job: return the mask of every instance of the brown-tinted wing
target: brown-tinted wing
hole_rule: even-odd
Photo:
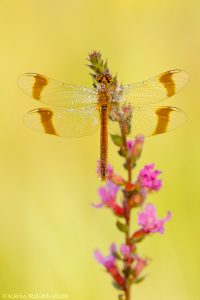
[[[153,135],[165,133],[177,128],[183,124],[187,120],[185,113],[181,110],[175,107],[166,106],[154,107],[136,106],[132,108],[131,129],[130,136],[135,136],[139,135],[148,136],[153,136]],[[114,134],[120,134],[120,129],[118,121],[110,121],[109,124],[110,128],[110,132]]]
[[[27,73],[20,76],[18,83],[19,85],[25,93],[37,100],[52,106],[58,106],[68,108],[77,108],[93,106],[97,101],[97,93],[95,90],[84,87],[78,85],[74,85],[62,83],[40,74],[34,73]]]
[[[90,135],[94,133],[98,129],[100,122],[99,110],[95,107],[90,107],[88,108],[77,109],[49,108],[40,108],[29,111],[25,116],[24,121],[27,126],[31,128],[41,132],[58,136],[66,137],[70,138],[75,137],[80,137]]]
[[[142,105],[155,103],[166,99],[176,94],[186,85],[189,80],[189,75],[185,71],[181,70],[171,70],[156,76],[146,81],[133,84],[129,84],[122,87],[122,98],[121,102],[128,103],[135,105]]]

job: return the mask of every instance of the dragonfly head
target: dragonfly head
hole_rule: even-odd
[[[100,74],[96,76],[96,81],[100,83],[106,84],[110,84],[112,82],[112,78],[111,74],[110,74],[106,72],[101,74]]]

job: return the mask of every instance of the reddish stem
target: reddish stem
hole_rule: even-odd
[[[127,204],[127,200],[125,200],[124,205],[126,213],[125,218],[126,222],[127,230],[125,234],[125,244],[128,245],[130,244],[130,209],[128,205]],[[128,183],[131,183],[132,179],[132,173],[131,160],[130,158],[126,158],[126,166],[128,173]],[[125,300],[130,300],[131,295],[130,292],[130,285],[128,281],[128,276],[126,277],[125,275],[125,291],[124,289],[125,295]],[[121,125],[121,131],[123,143],[123,150],[126,152],[128,152],[126,134],[123,129],[124,127],[122,123]],[[124,264],[124,270],[126,270],[129,266],[128,262],[125,261]]]

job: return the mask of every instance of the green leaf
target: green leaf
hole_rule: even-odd
[[[133,237],[130,239],[131,243],[136,244],[134,243],[139,243],[146,237],[142,236],[144,237],[139,237],[135,238]]]
[[[122,258],[120,254],[116,252],[115,252],[112,254],[116,259],[121,260],[122,260]]]
[[[112,283],[115,289],[120,290],[121,292],[122,288],[114,281]]]
[[[144,277],[141,277],[135,280],[134,283],[138,284],[138,283],[142,282],[145,278],[147,276],[142,276]]]
[[[132,237],[131,240],[132,243],[135,244],[133,243],[138,243],[142,241],[147,235],[148,234],[144,231],[142,230],[138,230],[140,231],[135,232]]]
[[[119,230],[126,233],[128,232],[128,226],[126,224],[122,223],[118,220],[117,219],[116,225]]]
[[[128,153],[126,149],[123,148],[125,147],[121,147],[119,151],[118,150],[119,155],[126,158],[127,157],[127,153]],[[125,168],[125,165],[124,166]]]
[[[124,274],[127,279],[131,273],[131,271],[132,271],[130,267],[129,267],[124,270],[123,271]]]
[[[112,140],[114,144],[121,147],[123,143],[122,138],[122,137],[118,135],[110,134]]]

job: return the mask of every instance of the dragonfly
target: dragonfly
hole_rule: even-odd
[[[18,82],[23,91],[37,101],[41,101],[51,107],[34,109],[25,114],[24,121],[27,126],[38,131],[56,136],[71,138],[93,135],[100,127],[100,171],[102,180],[106,180],[106,175],[108,155],[108,131],[112,134],[121,134],[121,128],[118,121],[116,112],[123,111],[124,107],[131,107],[132,115],[130,122],[130,130],[129,135],[134,137],[138,135],[147,136],[152,136],[170,131],[182,125],[186,119],[186,115],[181,109],[171,106],[155,106],[155,103],[159,102],[171,97],[176,94],[186,85],[189,80],[188,74],[184,70],[175,69],[160,74],[142,82],[128,84],[118,87],[113,92],[112,85],[112,76],[106,72],[101,74],[96,77],[98,84],[97,88],[88,88],[83,86],[63,83],[37,73],[25,73],[20,77]]]

